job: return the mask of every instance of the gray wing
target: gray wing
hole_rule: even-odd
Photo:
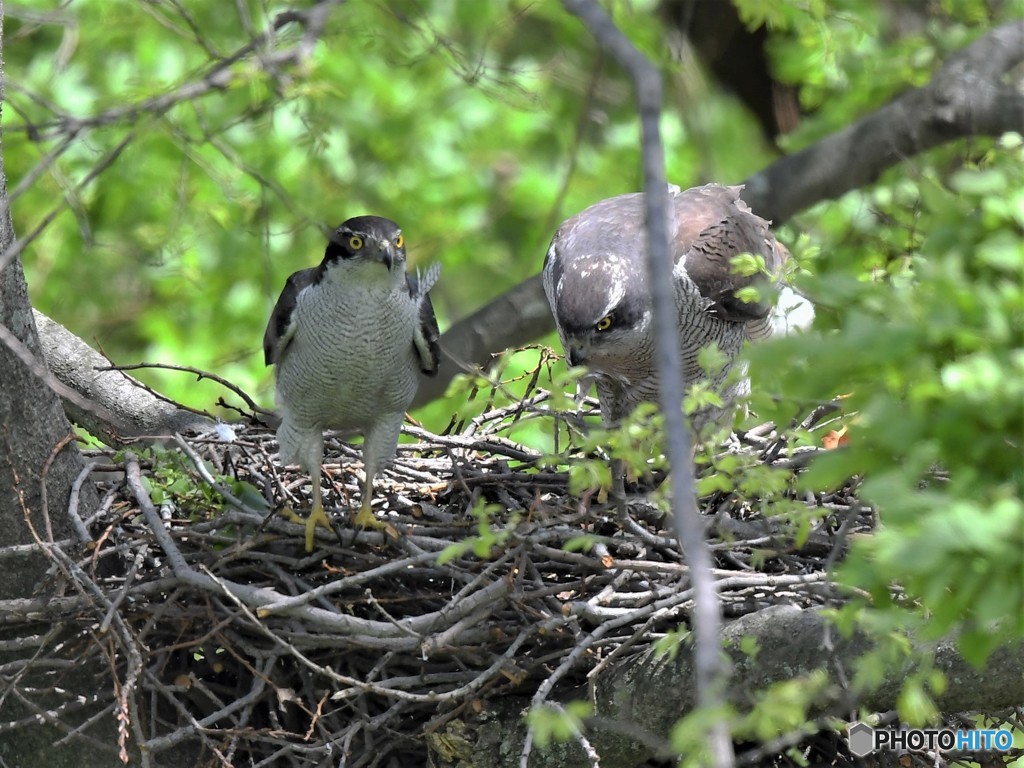
[[[673,199],[677,224],[674,241],[677,263],[681,263],[702,296],[711,301],[711,311],[722,319],[744,323],[760,321],[769,316],[773,306],[771,296],[756,302],[744,302],[736,298],[735,293],[747,287],[767,284],[781,276],[789,252],[776,241],[769,229],[769,222],[755,215],[739,197],[741,188],[710,184],[682,192]],[[771,279],[763,274],[745,276],[733,273],[731,260],[744,252],[762,256]]]
[[[299,293],[305,288],[317,282],[318,267],[297,271],[289,277],[272,312],[264,335],[263,344],[266,366],[278,363],[294,334],[293,315]]]
[[[438,372],[440,360],[439,329],[429,295],[425,290],[420,296],[421,288],[419,279],[417,275],[407,273],[406,277],[408,289],[411,296],[419,299],[418,308],[418,320],[414,333],[413,344],[418,358],[421,371],[428,376],[435,376]],[[436,270],[429,270],[423,286],[428,290],[436,279]]]

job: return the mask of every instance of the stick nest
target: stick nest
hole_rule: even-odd
[[[106,494],[98,513],[74,524],[87,543],[48,547],[71,589],[29,620],[45,620],[68,649],[113,677],[116,700],[106,707],[119,722],[121,754],[135,747],[152,756],[182,741],[201,741],[204,765],[424,765],[428,742],[449,720],[509,692],[541,700],[580,685],[611,662],[647,649],[660,638],[687,625],[693,599],[688,568],[666,516],[645,490],[629,493],[627,518],[597,492],[569,493],[571,464],[602,459],[569,446],[556,466],[545,468],[540,455],[506,437],[511,426],[521,419],[548,419],[564,425],[568,417],[548,409],[546,392],[537,390],[513,408],[490,409],[455,435],[438,436],[410,426],[393,467],[378,478],[374,508],[387,530],[352,530],[346,510],[358,505],[359,450],[337,439],[327,439],[324,502],[337,521],[335,534],[319,529],[314,553],[304,552],[302,527],[279,515],[281,504],[308,512],[309,476],[276,464],[276,438],[266,426],[234,426],[217,433],[177,439],[166,451],[98,455],[90,469]],[[873,514],[846,489],[826,497],[785,491],[777,496],[805,510],[803,537],[795,536],[796,522],[772,516],[772,504],[723,491],[701,498],[727,619],[782,602],[814,607],[840,599],[824,572],[843,550],[846,534],[873,526]],[[735,436],[719,449],[796,473],[815,448],[793,451],[766,425]],[[31,706],[34,693],[26,688],[18,693]],[[96,701],[110,699],[108,682]]]

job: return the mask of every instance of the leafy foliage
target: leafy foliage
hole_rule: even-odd
[[[876,221],[904,216],[908,202],[914,212],[913,230],[876,228],[868,256],[860,255],[865,271],[815,282],[816,299],[827,308],[836,327],[813,337],[786,340],[752,353],[755,373],[800,401],[825,400],[845,390],[850,444],[817,462],[803,478],[807,489],[827,488],[855,474],[864,478],[860,495],[877,506],[884,526],[869,540],[859,542],[839,572],[847,583],[870,591],[876,607],[916,616],[926,635],[937,638],[959,629],[961,649],[979,664],[996,645],[1024,632],[1024,563],[1024,485],[1020,438],[1024,431],[1024,354],[1021,344],[1024,298],[1018,274],[1024,259],[1024,185],[1020,136],[1011,135],[979,152],[975,159],[949,173],[929,171],[912,181],[894,175],[873,192],[872,218]],[[791,411],[758,397],[759,409],[784,420]],[[788,353],[801,364],[781,372],[771,362]],[[895,605],[888,588],[894,580],[906,588],[906,598]]]
[[[345,3],[335,9],[308,57],[273,59],[302,42],[297,24],[276,26],[263,4],[129,3],[79,0],[44,18],[6,8],[4,142],[16,229],[29,242],[24,258],[35,305],[123,362],[147,360],[209,368],[269,401],[269,379],[257,352],[262,328],[286,275],[319,260],[326,231],[348,216],[372,210],[404,225],[414,263],[444,262],[434,299],[444,327],[537,270],[557,221],[599,198],[639,188],[640,180],[636,117],[623,74],[596,57],[589,39],[556,3]],[[958,631],[962,651],[980,664],[998,643],[1024,636],[1024,351],[1020,332],[1024,324],[1024,152],[1020,135],[944,147],[895,168],[872,186],[805,212],[781,229],[782,238],[817,275],[799,281],[819,305],[816,332],[751,349],[756,414],[786,426],[801,412],[840,395],[850,443],[816,462],[802,479],[811,493],[857,477],[883,523],[875,536],[856,542],[838,577],[870,598],[836,613],[842,630],[867,629],[886,642],[857,669],[857,683],[869,686],[911,653],[905,630],[936,638]],[[798,87],[805,118],[783,148],[803,147],[928,78],[945,57],[998,21],[1024,15],[1022,1],[940,0],[919,17],[897,3],[735,0],[748,25],[768,25],[774,74]],[[670,179],[683,186],[707,180],[734,182],[766,165],[773,153],[735,101],[670,60],[652,2],[612,2],[616,22],[671,75],[670,102],[663,123]],[[807,529],[800,510],[780,501],[788,475],[701,451],[701,493],[738,492]],[[657,421],[642,413],[614,434],[591,431],[596,460],[574,466],[574,491],[608,488],[607,455],[648,468]],[[421,415],[433,429],[471,422],[487,397],[515,401],[518,386],[489,394],[488,381],[465,379]],[[554,390],[571,387],[562,365],[532,350],[504,357],[494,375],[528,388],[540,368]],[[758,737],[796,726],[806,690],[785,686],[764,696],[780,708],[777,721],[761,706],[743,726]],[[901,713],[923,721],[942,678],[926,670],[906,682]],[[153,371],[146,379],[176,399],[207,408],[217,395],[178,375]],[[538,714],[537,739],[572,735],[586,711]],[[465,544],[483,558],[503,540],[480,507],[477,536]],[[515,438],[556,455],[559,441],[525,416]],[[192,503],[171,466],[155,476],[154,495]],[[701,713],[677,727],[675,744],[693,744],[715,713]],[[713,405],[713,393],[697,388],[686,407]],[[88,176],[107,159],[112,163],[95,181]]]

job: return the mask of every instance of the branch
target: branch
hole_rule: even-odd
[[[122,372],[109,370],[110,361],[68,330],[45,315],[35,310],[34,317],[47,366],[61,384],[70,389],[78,397],[71,397],[62,389],[57,389],[69,418],[104,441],[116,443],[131,437],[166,435],[192,430],[209,430],[214,423],[206,418],[178,407],[155,396],[139,382]]]
[[[744,200],[760,215],[778,223],[820,201],[834,199],[850,191],[873,183],[883,171],[903,160],[950,141],[973,136],[998,136],[1010,131],[1021,131],[1024,124],[1024,91],[1001,81],[1005,74],[1024,60],[1024,21],[1017,20],[996,28],[950,58],[925,86],[905,92],[875,112],[791,156],[785,157],[745,181]]]
[[[1005,74],[1024,59],[1024,23],[1017,21],[1001,25],[950,58],[926,86],[905,92],[875,112],[791,156],[783,158],[744,181],[743,198],[757,214],[779,224],[818,202],[835,198],[874,181],[884,169],[944,143],[972,136],[998,136],[1009,131],[1020,131],[1024,118],[1024,91],[1001,82]],[[468,365],[485,365],[495,351],[523,346],[554,329],[538,275],[534,275],[506,292],[443,334],[440,342]],[[414,403],[417,408],[441,396],[460,368],[443,366],[437,377],[424,383]]]
[[[871,640],[862,634],[842,639],[831,629],[832,650],[823,651],[823,642],[830,625],[819,611],[779,605],[743,617],[727,625],[724,632],[734,667],[729,696],[732,704],[745,711],[750,705],[749,695],[770,685],[825,670],[834,682],[812,707],[809,717],[847,712],[862,706],[867,711],[895,710],[901,686],[914,665],[889,676],[878,690],[858,694],[843,689],[834,670],[855,668],[859,659],[872,650]],[[595,714],[588,720],[584,735],[602,757],[602,768],[631,768],[655,756],[660,742],[667,737],[674,722],[695,707],[695,677],[693,657],[684,647],[673,660],[650,651],[609,667],[596,680],[592,698]],[[942,712],[993,711],[1018,705],[1024,698],[1024,657],[1018,648],[1000,648],[989,658],[983,671],[972,667],[955,649],[955,639],[941,642],[934,652],[935,668],[946,674],[947,686],[942,693],[932,692],[936,705]],[[476,756],[476,765],[513,768],[515,746],[523,742],[525,727],[518,715],[527,704],[520,697],[491,701],[491,706],[465,721],[449,724],[449,731],[459,731],[465,742],[464,749]],[[580,749],[570,744],[533,754],[532,768],[585,768],[591,764]],[[743,639],[755,641],[759,650],[755,660],[738,650]],[[447,768],[452,764],[439,761],[437,765]]]
[[[564,7],[586,25],[598,44],[628,72],[634,84],[641,129],[647,249],[645,262],[652,295],[656,363],[659,376],[659,401],[665,424],[666,450],[672,479],[671,504],[675,530],[691,570],[691,581],[694,594],[695,684],[699,706],[716,715],[711,722],[708,743],[713,766],[732,766],[735,760],[727,722],[721,713],[729,672],[720,659],[721,608],[711,572],[712,564],[697,504],[691,457],[692,442],[682,409],[684,387],[679,322],[672,279],[674,259],[669,247],[668,191],[664,168],[664,151],[660,131],[662,84],[660,73],[617,27],[609,16],[594,0],[563,0]],[[528,730],[523,752],[526,756],[531,737]]]
[[[277,14],[269,28],[264,32],[252,35],[250,40],[228,55],[211,62],[200,77],[186,81],[177,89],[135,102],[116,106],[91,116],[79,118],[64,113],[53,120],[30,126],[13,126],[7,130],[24,129],[42,140],[63,135],[73,136],[86,129],[128,122],[133,124],[142,117],[160,117],[181,103],[193,102],[210,93],[228,89],[235,81],[234,65],[254,56],[262,69],[268,71],[308,60],[316,44],[323,34],[325,24],[333,7],[342,4],[346,0],[318,0],[313,6],[302,10],[290,9]],[[292,23],[303,27],[303,34],[295,45],[278,50],[272,50],[280,31]]]
[[[507,342],[509,330],[514,328],[517,337],[532,340],[552,330],[553,326],[549,308],[542,289],[541,276],[537,274],[498,297],[477,312],[451,326],[442,336],[441,343],[444,352],[438,374],[434,377],[421,377],[419,389],[411,408],[416,408],[443,396],[452,379],[458,374],[489,366],[493,354],[510,346]]]

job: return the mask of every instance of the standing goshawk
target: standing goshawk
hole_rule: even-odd
[[[324,429],[360,430],[364,433],[363,456],[365,479],[362,506],[354,521],[361,526],[381,527],[371,510],[373,479],[378,470],[394,456],[404,415],[417,390],[419,372],[435,375],[439,363],[438,327],[428,293],[441,269],[436,263],[421,280],[405,273],[406,253],[403,233],[395,222],[376,216],[362,216],[346,220],[331,236],[320,266],[299,271],[290,276],[271,316],[263,339],[266,365],[276,364],[276,400],[283,419],[277,433],[282,463],[297,463],[312,476],[313,509],[306,523],[306,550],[312,551],[316,524],[331,528],[323,509],[320,485]]]
[[[652,300],[647,278],[644,197],[637,192],[602,200],[562,223],[548,249],[543,272],[544,288],[569,365],[585,365],[594,374],[602,415],[606,423],[615,424],[641,401],[658,402],[658,375],[652,319]],[[730,362],[710,380],[727,405],[750,388],[745,376],[730,383],[725,379],[745,340],[767,337],[780,328],[804,326],[814,317],[810,302],[779,283],[789,253],[769,232],[768,222],[752,213],[738,195],[742,188],[711,184],[682,191],[671,185],[669,191],[670,241],[684,380],[687,385],[709,376],[698,363],[698,352],[715,342]],[[735,296],[737,291],[769,280],[763,275],[743,276],[733,272],[732,258],[747,252],[761,257],[780,290],[777,307],[765,300],[746,303]],[[723,411],[703,411],[697,423],[720,419]]]

